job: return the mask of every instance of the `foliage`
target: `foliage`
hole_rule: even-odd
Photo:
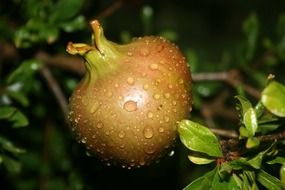
[[[285,189],[285,161],[284,138],[285,96],[285,15],[283,2],[268,2],[264,0],[257,2],[240,1],[230,2],[219,0],[214,2],[207,0],[199,2],[191,1],[101,1],[79,0],[13,0],[0,2],[0,164],[0,173],[1,189],[138,189],[224,189]],[[131,171],[104,166],[95,157],[91,157],[76,141],[65,122],[64,103],[78,82],[82,73],[81,62],[75,59],[70,59],[65,52],[66,45],[69,40],[84,41],[89,40],[88,21],[98,16],[106,28],[107,36],[119,42],[129,42],[133,36],[152,35],[161,35],[178,44],[186,56],[193,74],[193,111],[189,120],[180,121],[178,128],[179,136],[182,143],[178,142],[174,154],[160,160],[160,164],[155,164],[146,168]],[[221,136],[210,131],[211,127],[218,127],[225,131],[233,130],[238,132],[238,138]],[[187,162],[187,154],[189,159],[194,165]],[[204,74],[201,80],[200,73]]]

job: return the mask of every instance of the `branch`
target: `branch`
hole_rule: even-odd
[[[68,104],[65,96],[59,85],[53,76],[49,68],[45,66],[42,66],[40,70],[40,72],[46,81],[48,86],[54,95],[64,115],[65,121],[68,122],[67,120],[68,110]]]
[[[192,76],[193,81],[197,82],[204,81],[223,81],[227,83],[233,87],[236,88],[239,86],[242,86],[245,91],[252,96],[258,99],[260,98],[260,91],[247,84],[243,83],[241,78],[240,73],[237,69],[233,69],[233,70],[219,72],[205,73],[193,73]]]

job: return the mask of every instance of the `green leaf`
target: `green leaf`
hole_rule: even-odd
[[[247,62],[251,60],[253,57],[256,47],[258,37],[259,33],[259,23],[257,18],[255,14],[253,13],[244,21],[243,26],[243,30],[246,35],[247,40],[246,45],[245,59]]]
[[[217,167],[211,171],[207,173],[203,176],[197,179],[190,184],[186,187],[185,186],[184,190],[207,190],[205,189],[214,190],[228,190],[226,189],[233,190],[238,190],[240,189],[234,178],[230,176],[229,179],[225,180],[221,179],[219,176],[219,171],[218,173],[219,168]]]
[[[17,110],[16,108],[9,106],[2,106],[4,107],[0,107],[0,119],[7,119],[11,117]]]
[[[283,188],[285,189],[285,164],[283,164],[280,169],[280,180]]]
[[[216,160],[213,159],[210,159],[202,157],[195,156],[191,155],[189,155],[188,158],[190,161],[196,164],[202,165],[204,164],[208,164]]]
[[[61,22],[59,26],[66,32],[73,32],[77,30],[83,29],[84,28],[86,24],[85,21],[85,17],[81,15],[78,16],[74,19],[70,21],[67,21],[62,23]]]
[[[11,153],[16,154],[23,153],[26,151],[22,149],[15,146],[12,142],[5,138],[0,136],[0,142],[1,148]]]
[[[55,5],[51,16],[51,20],[54,21],[60,21],[67,20],[75,16],[78,14],[81,8],[84,3],[84,0],[59,0],[56,5]]]
[[[33,59],[29,59],[31,60],[26,60],[15,70],[10,74],[8,79],[8,83],[18,82],[21,81],[23,83],[27,82],[27,78],[28,80],[40,67],[41,62],[39,60]]]
[[[244,133],[246,135],[248,135],[248,137],[253,137],[258,127],[257,117],[254,109],[249,101],[245,98],[241,96],[236,96],[236,97],[239,101],[241,106],[243,119],[243,122],[248,132],[248,134]]]
[[[211,189],[212,182],[217,170],[216,167],[215,169],[198,178],[191,183],[186,187],[182,190],[200,190]]]
[[[260,142],[258,139],[259,138],[254,137],[250,137],[249,139],[248,137],[246,144],[246,148],[251,149],[249,148],[253,148],[259,146]]]
[[[18,102],[23,106],[25,107],[29,105],[29,101],[27,97],[22,92],[18,91],[6,91],[6,94],[10,97],[17,101]]]
[[[223,155],[222,152],[220,145],[217,138],[208,128],[197,123],[193,122],[189,120],[182,120],[178,125],[178,130],[180,137],[181,140],[184,145],[191,150],[201,152],[214,157],[220,157]]]
[[[20,162],[12,158],[5,155],[2,155],[3,162],[5,167],[9,173],[13,173],[14,174],[19,173],[21,169],[21,165]]]
[[[280,190],[284,189],[282,187],[281,181],[277,178],[269,174],[263,170],[260,170],[257,174],[257,179],[263,186],[269,190]]]
[[[280,117],[285,117],[285,86],[278,82],[274,81],[273,81],[269,83],[269,84],[262,92],[261,96],[261,100],[265,107],[272,113]]]
[[[12,126],[17,128],[18,127],[24,127],[28,125],[29,123],[28,119],[27,118],[21,111],[17,110],[9,119],[9,121],[13,122]]]
[[[285,164],[285,157],[277,157],[272,160],[267,162],[267,164]]]
[[[269,154],[273,154],[274,150],[275,152],[275,147],[276,143],[272,143],[270,147],[265,150],[260,152],[253,158],[249,160],[248,161],[249,164],[256,169],[260,169],[262,164],[263,158],[264,160],[265,155]]]

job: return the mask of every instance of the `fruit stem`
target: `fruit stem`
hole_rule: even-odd
[[[116,68],[116,62],[117,58],[120,54],[118,48],[119,45],[107,40],[104,35],[104,32],[98,20],[94,20],[90,22],[90,24],[93,31],[92,38],[92,44],[91,46],[87,44],[81,43],[75,43],[69,42],[66,49],[67,52],[72,55],[79,55],[83,57],[86,61],[86,69],[89,74],[89,79],[96,77],[96,78],[101,75],[110,71]]]

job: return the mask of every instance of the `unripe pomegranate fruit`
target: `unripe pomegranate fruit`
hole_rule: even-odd
[[[98,21],[95,20],[90,23],[93,30],[93,43],[91,46],[80,43],[69,43],[67,47],[67,52],[73,55],[79,54],[85,59],[87,72],[73,93],[70,99],[70,111],[69,118],[73,129],[82,143],[86,145],[87,149],[91,152],[97,155],[109,165],[115,163],[128,168],[147,165],[158,158],[170,148],[176,138],[177,130],[177,122],[187,117],[191,109],[191,78],[189,69],[183,56],[177,47],[168,41],[160,37],[156,37],[152,36],[134,39],[130,44],[123,45],[119,45],[109,41],[104,37],[103,30]]]

